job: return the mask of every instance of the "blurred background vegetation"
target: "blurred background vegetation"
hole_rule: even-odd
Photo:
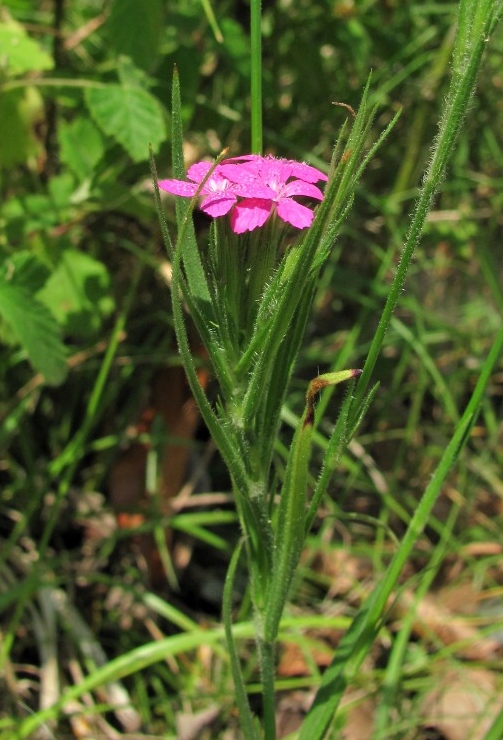
[[[170,314],[169,274],[154,208],[148,158],[151,144],[161,176],[170,177],[170,85],[174,64],[181,74],[187,164],[229,148],[232,155],[250,151],[248,3],[243,1],[89,0],[5,0],[0,5],[0,624],[1,635],[0,724],[9,739],[15,722],[49,704],[98,665],[162,636],[198,629],[219,619],[223,573],[238,532],[225,473],[198,421],[179,367]],[[502,27],[489,46],[478,88],[447,178],[433,210],[375,376],[381,385],[361,432],[346,454],[307,551],[290,614],[300,620],[308,614],[348,617],[382,571],[450,436],[503,314]],[[332,367],[361,366],[382,308],[441,112],[456,21],[456,3],[385,0],[263,0],[264,140],[266,152],[304,160],[324,169],[348,111],[335,102],[356,107],[370,70],[372,99],[380,106],[375,135],[401,109],[399,122],[372,162],[319,287],[316,306],[285,412],[285,440],[301,410],[307,379]],[[432,552],[439,553],[432,596],[414,626],[388,711],[385,737],[458,737],[427,707],[476,664],[490,697],[500,682],[503,563],[502,403],[503,369],[500,365],[467,450],[454,473],[404,578],[404,594],[412,600]],[[92,701],[90,725],[95,736],[114,737],[113,731],[184,737],[236,737],[228,666],[223,652],[196,651],[130,673],[122,686],[135,708],[134,718],[121,716],[111,695],[94,695],[66,709],[76,713]],[[291,707],[280,711],[286,734],[341,631],[320,628],[280,655],[279,680]],[[399,609],[370,662],[352,704],[372,714],[389,651],[402,616]],[[335,417],[340,398],[334,397],[325,407],[318,444]],[[348,739],[373,737],[371,724],[355,731],[350,708],[345,719]],[[81,737],[74,718],[60,721],[55,737]],[[455,620],[464,627],[448,639],[438,626]],[[201,711],[197,729],[181,730],[186,717]],[[47,679],[47,643],[59,670]],[[251,650],[245,653],[251,682],[258,680]],[[449,707],[469,702],[461,688]],[[166,200],[168,223],[174,224],[174,202]],[[248,617],[245,582],[240,618]],[[208,224],[197,219],[202,241]],[[486,647],[467,655],[472,642]],[[284,450],[278,441],[279,475]]]

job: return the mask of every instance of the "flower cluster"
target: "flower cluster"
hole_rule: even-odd
[[[297,228],[302,229],[311,225],[314,215],[312,210],[294,200],[294,196],[303,196],[321,201],[324,193],[313,183],[327,179],[326,175],[312,166],[291,160],[250,154],[226,160],[216,166],[208,178],[207,176],[213,165],[207,162],[199,162],[191,166],[187,173],[188,181],[172,179],[158,181],[159,187],[167,192],[184,197],[193,197],[197,192],[201,197],[201,209],[213,218],[229,214],[231,226],[234,232],[240,234],[263,226],[272,213],[276,212],[279,218]]]

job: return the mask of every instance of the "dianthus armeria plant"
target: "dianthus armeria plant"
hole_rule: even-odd
[[[200,411],[229,469],[243,536],[232,560],[226,587],[224,611],[226,629],[241,716],[248,737],[259,737],[247,701],[231,629],[231,598],[233,575],[243,549],[249,574],[259,660],[263,684],[265,737],[274,738],[274,670],[275,648],[280,621],[305,538],[338,457],[353,432],[347,423],[351,397],[348,393],[326,453],[325,467],[318,489],[308,498],[308,474],[315,398],[323,387],[353,380],[361,370],[351,369],[321,374],[308,385],[305,412],[292,441],[286,471],[281,483],[274,469],[274,449],[279,430],[281,410],[305,330],[320,270],[329,256],[338,231],[351,203],[356,182],[372,152],[363,152],[372,119],[364,98],[343,152],[342,143],[335,151],[330,176],[309,164],[276,157],[251,154],[196,163],[185,172],[182,164],[179,85],[175,74],[173,90],[173,164],[177,178],[158,180],[158,188],[177,196],[178,238],[175,246],[161,217],[167,248],[173,263],[172,290],[174,320],[181,356]],[[184,302],[206,348],[217,391],[212,404],[199,385],[187,334]],[[191,216],[196,205],[212,218],[207,245],[198,246]]]
[[[252,153],[229,158],[225,151],[213,162],[201,161],[184,171],[179,78],[174,74],[172,108],[173,179],[160,179],[152,162],[157,205],[166,246],[173,267],[171,293],[175,328],[182,362],[203,418],[229,470],[243,537],[232,557],[224,591],[224,623],[242,728],[246,740],[275,739],[275,649],[281,620],[304,543],[341,452],[355,433],[377,387],[368,390],[375,362],[436,189],[443,176],[475,82],[485,43],[497,20],[501,2],[461,0],[458,33],[453,55],[453,74],[443,116],[397,272],[363,369],[339,369],[336,365],[308,382],[304,412],[294,433],[283,475],[274,466],[274,451],[280,427],[281,412],[309,318],[317,282],[353,201],[354,191],[368,161],[394,125],[395,118],[373,143],[368,144],[375,110],[369,103],[369,85],[364,91],[358,111],[342,128],[326,173],[306,163],[262,154],[260,116],[260,3],[252,0]],[[416,540],[426,523],[441,485],[471,428],[490,372],[503,343],[501,332],[484,366],[470,402],[384,578],[361,609],[343,640],[300,732],[301,740],[324,738],[347,684],[358,670],[379,629],[386,604]],[[248,572],[263,697],[262,719],[252,715],[232,629],[232,589],[234,576],[241,557]],[[315,400],[323,388],[344,382],[346,390],[314,486],[309,487],[311,439],[316,420]],[[201,387],[186,328],[192,321],[206,349],[213,380],[210,398]],[[162,212],[160,189],[176,196],[177,238],[172,239]],[[212,218],[207,243],[198,244],[192,218],[196,206]]]

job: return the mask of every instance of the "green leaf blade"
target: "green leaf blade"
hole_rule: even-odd
[[[7,323],[27,353],[30,360],[35,369],[43,375],[46,383],[52,386],[60,385],[66,378],[68,371],[66,360],[67,353],[64,345],[61,340],[60,331],[58,324],[47,308],[39,301],[24,287],[14,284],[10,284],[4,281],[0,286],[0,314]]]
[[[146,3],[139,3],[135,0],[114,0],[107,23],[111,45],[116,52],[130,57],[137,66],[148,71],[154,67],[158,58],[159,47],[163,25],[163,19],[164,13],[162,0],[150,0]]]
[[[0,47],[3,59],[2,65],[7,71],[7,75],[12,77],[29,72],[51,70],[55,64],[52,58],[33,38],[32,40],[21,25],[8,16],[5,20],[0,21]]]
[[[114,306],[114,301],[110,294],[110,278],[105,265],[86,254],[73,249],[66,249],[51,275],[37,295],[38,299],[48,307],[59,323],[69,334],[89,339],[94,337],[101,328],[103,318],[110,314]]]
[[[147,91],[139,87],[119,84],[111,84],[103,87],[87,88],[85,95],[87,104],[93,118],[102,131],[123,146],[135,163],[147,160],[149,156],[149,143],[154,152],[158,152],[160,145],[166,136],[166,126],[162,107],[158,100]]]

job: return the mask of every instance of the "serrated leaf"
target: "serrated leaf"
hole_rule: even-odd
[[[52,57],[34,40],[30,38],[22,26],[8,16],[6,21],[0,22],[0,47],[2,59],[2,66],[8,76],[17,76],[27,72],[48,70],[53,68],[54,64]]]
[[[81,181],[88,177],[91,177],[97,164],[103,155],[105,148],[102,134],[90,118],[79,117],[70,124],[62,121],[59,129],[60,151],[60,159]]]
[[[7,257],[2,264],[0,268],[0,281],[25,288],[33,294],[42,288],[50,274],[49,267],[29,251],[20,251]]]
[[[111,45],[116,52],[130,57],[137,66],[145,70],[151,70],[157,60],[160,40],[163,27],[163,0],[150,0],[145,3],[140,3],[136,0],[114,0],[107,21],[107,27]]]
[[[45,306],[32,295],[25,287],[4,281],[0,281],[0,315],[8,323],[11,330],[27,353],[29,359],[34,368],[43,375],[46,383],[53,386],[59,385],[65,380],[68,370],[66,359],[67,354],[66,349],[61,339],[60,330],[56,320]]]
[[[117,61],[117,73],[121,85],[125,87],[131,87],[148,88],[148,86],[153,84],[153,80],[141,69],[135,65],[133,61],[129,56],[121,55]]]
[[[86,102],[95,121],[105,134],[111,137],[121,144],[135,162],[147,160],[149,156],[148,144],[151,144],[153,151],[157,152],[161,143],[166,137],[166,125],[161,105],[155,97],[145,90],[137,87],[115,84],[110,84],[105,87],[93,88],[88,88],[85,94]]]
[[[68,333],[86,338],[91,337],[101,328],[103,318],[113,310],[114,305],[109,288],[110,279],[105,265],[86,254],[68,248],[63,253],[55,269],[37,296],[47,307]]]

